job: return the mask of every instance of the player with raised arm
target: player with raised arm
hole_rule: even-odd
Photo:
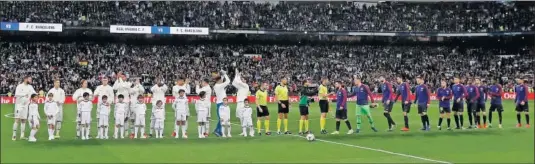
[[[138,131],[141,136],[142,139],[147,138],[145,131],[145,117],[147,108],[145,103],[143,101],[143,97],[142,95],[138,95],[138,100],[135,105],[134,109],[135,113],[135,121],[134,126],[135,124],[134,132],[134,136],[131,138],[138,138]]]
[[[89,139],[90,128],[91,118],[91,114],[93,106],[92,102],[90,99],[92,96],[88,93],[86,92],[81,95],[83,95],[83,99],[79,102],[80,117],[81,133],[81,138],[82,140],[86,140]]]
[[[469,121],[470,125],[469,129],[471,129],[476,128],[477,122],[476,117],[475,119],[476,114],[476,110],[478,102],[479,97],[480,97],[478,88],[475,84],[475,80],[468,80],[468,84],[470,84],[467,88],[468,96],[467,105],[468,103],[467,111],[468,109],[467,113],[469,114]]]
[[[486,129],[487,127],[487,122],[486,107],[487,93],[488,89],[487,86],[483,85],[480,78],[476,78],[475,82],[479,92],[479,96],[480,95],[477,101],[477,106],[475,110],[476,114],[477,127],[481,129]],[[483,123],[481,123],[481,116],[483,119]]]
[[[189,81],[189,79],[182,77],[180,77],[177,81],[175,86],[173,86],[172,91],[172,93],[175,98],[175,101],[179,96],[179,92],[180,90],[184,90],[186,99],[187,99],[187,95],[191,94],[191,89]],[[182,126],[183,126],[183,131],[187,132],[188,126],[188,120],[190,113],[188,108],[187,114]],[[187,137],[187,133],[184,134],[186,137],[182,137],[184,138],[188,138]],[[178,134],[178,130],[176,133]]]
[[[136,79],[134,83],[132,85],[129,92],[130,100],[129,107],[126,113],[127,120],[126,118],[125,121],[125,130],[129,130],[131,132],[129,133],[125,131],[125,133],[129,134],[132,139],[134,136],[134,127],[136,116],[135,109],[136,111],[136,106],[138,103],[138,98],[141,94],[142,97],[145,92],[145,91],[144,87],[140,84],[140,79]],[[125,95],[125,97],[127,96],[129,95]],[[143,103],[143,98],[142,101]]]
[[[290,134],[292,133],[288,131],[288,115],[290,106],[289,103],[288,88],[287,84],[288,82],[286,78],[282,78],[280,85],[278,85],[275,89],[275,95],[278,105],[278,109],[277,130],[277,134],[282,134],[281,129],[281,124],[284,119],[284,134]]]
[[[403,131],[409,131],[409,122],[408,113],[410,113],[411,103],[410,96],[411,94],[409,82],[403,82],[403,78],[401,77],[397,77],[397,81],[398,85],[397,90],[398,93],[394,101],[397,101],[400,96],[401,96],[401,105],[403,113],[404,119],[404,127],[400,130]]]
[[[244,134],[243,136],[247,137],[247,129],[249,129],[249,136],[254,137],[254,132],[252,118],[253,111],[249,103],[249,101],[248,99],[244,99],[243,102],[244,105],[242,109],[241,119],[242,133]]]
[[[55,126],[55,131],[56,133],[55,138],[60,138],[60,131],[62,126],[63,116],[63,107],[65,100],[65,94],[64,90],[60,87],[60,80],[54,80],[54,87],[48,91],[48,94],[52,93],[53,95],[53,101],[57,103],[58,111],[55,117],[55,121],[56,121],[54,128]]]
[[[156,137],[157,138],[163,138],[163,134],[165,117],[165,111],[163,103],[163,101],[159,100],[158,100],[156,104],[157,105],[153,107],[155,124],[154,126]]]
[[[37,94],[33,94],[32,93],[30,102],[28,106],[28,119],[31,125],[31,130],[30,135],[28,141],[31,142],[35,142],[38,140],[34,137],[37,132],[40,126],[40,121],[39,123],[40,117],[40,116],[38,108],[38,96]]]
[[[453,99],[453,103],[452,110],[454,113],[454,117],[456,125],[456,129],[464,129],[464,120],[463,116],[464,108],[464,101],[465,101],[468,94],[465,87],[460,82],[460,78],[455,76],[454,80],[454,84],[452,87],[453,95],[454,95]]]
[[[102,103],[102,98],[103,96],[107,96],[109,98],[114,98],[114,91],[113,87],[108,84],[109,83],[109,79],[107,77],[103,77],[101,81],[102,84],[96,87],[94,94],[95,97],[98,97],[97,110],[97,122],[101,122],[99,121],[100,117],[100,109],[102,108],[98,107],[104,103]],[[102,127],[99,126],[98,132],[102,131]],[[113,103],[113,100],[109,101],[107,102],[109,103]]]
[[[327,78],[323,78],[321,84],[318,89],[319,104],[320,112],[321,112],[320,119],[320,124],[321,134],[326,134],[328,133],[326,129],[325,130],[326,122],[326,118],[329,111],[328,91],[328,90],[327,86],[329,82]]]
[[[218,110],[219,110],[219,114],[222,126],[221,133],[222,133],[222,137],[226,138],[227,137],[232,137],[231,135],[231,131],[230,112],[230,108],[228,104],[228,98],[224,97],[226,98],[223,98],[223,105],[220,106]],[[224,133],[227,132],[226,134]]]
[[[49,140],[53,140],[54,138],[54,133],[56,122],[56,117],[58,112],[59,112],[58,104],[55,100],[54,102],[54,94],[52,93],[48,93],[48,98],[45,103],[44,106],[44,110],[47,120],[47,124],[48,130]]]
[[[24,136],[26,120],[28,119],[28,105],[30,104],[31,100],[31,96],[36,93],[34,89],[31,84],[33,79],[29,76],[25,76],[23,80],[23,82],[18,85],[17,86],[15,92],[15,109],[14,111],[15,121],[13,125],[13,131],[12,140],[16,141],[16,135],[19,122],[20,124],[20,138],[21,140],[28,139],[24,137]]]
[[[245,78],[241,77],[241,75],[237,68],[235,71],[235,76],[233,81],[232,84],[234,86],[237,88],[237,93],[236,97],[237,101],[236,112],[236,116],[240,121],[241,125],[245,125],[243,123],[243,117],[242,117],[244,105],[244,100],[246,100],[250,94],[249,87],[246,82]],[[246,133],[242,133],[239,135],[246,135]]]
[[[355,133],[360,133],[361,123],[362,125],[361,116],[362,115],[366,115],[367,118],[370,124],[371,128],[374,132],[377,132],[376,128],[375,128],[373,119],[371,114],[370,107],[368,101],[371,101],[372,105],[376,106],[375,105],[372,93],[367,85],[363,84],[362,83],[361,79],[357,78],[355,78],[354,83],[355,85],[352,90],[352,93],[347,96],[350,97],[356,96],[357,98],[356,107],[357,127]]]
[[[186,139],[188,137],[186,132],[187,128],[187,118],[189,114],[189,110],[188,99],[185,94],[185,90],[182,89],[178,91],[179,95],[175,99],[172,106],[175,112],[175,126],[174,131],[172,135],[176,138],[179,138],[179,132],[181,126],[182,128],[182,138]]]
[[[127,77],[121,72],[118,72],[117,77],[117,79],[114,84],[113,87],[114,90],[117,91],[116,94],[117,96],[120,95],[129,95],[130,89],[130,88],[132,85],[132,83],[127,81]],[[130,102],[130,98],[126,97],[123,100],[124,103],[128,103]],[[116,98],[115,100],[119,98],[117,97]],[[109,97],[109,99],[111,98],[113,97]],[[113,100],[110,101],[113,102]]]
[[[530,127],[528,98],[528,88],[526,84],[525,83],[524,79],[517,79],[517,83],[518,83],[515,87],[516,96],[515,100],[516,108],[515,107],[516,112],[517,122],[518,122],[517,127],[522,127],[521,122],[521,114],[524,113],[525,115],[526,123],[525,127],[528,128]]]
[[[152,104],[153,108],[158,105],[157,104],[158,101],[166,102],[165,93],[166,91],[167,93],[168,88],[166,84],[164,84],[163,80],[159,79],[161,80],[157,80],[157,84],[154,85],[151,89],[153,97],[152,98]],[[154,110],[151,110],[151,118],[149,136],[152,137],[153,137],[153,133],[155,126],[156,122],[154,115]],[[165,102],[163,105],[164,111],[165,109]]]
[[[209,102],[205,100],[207,96],[206,93],[207,92],[201,91],[199,94],[200,99],[195,102],[195,107],[197,115],[198,129],[198,134],[199,138],[206,138],[207,136],[205,135],[207,130],[208,130],[205,124],[209,123],[208,118],[208,112],[210,104]]]
[[[264,122],[265,130],[265,134],[267,135],[271,135],[269,124],[269,110],[267,104],[268,95],[267,90],[268,84],[264,81],[261,85],[259,90],[255,93],[257,108],[257,131],[260,136],[261,134],[261,127],[262,119]]]
[[[78,89],[74,92],[73,97],[73,101],[77,102],[77,111],[76,120],[77,124],[76,129],[77,133],[76,134],[77,138],[80,138],[82,128],[81,127],[81,109],[82,105],[79,104],[84,101],[83,95],[84,93],[88,93],[89,95],[89,97],[93,97],[93,92],[88,87],[88,85],[87,80],[82,80],[81,83],[81,88]]]
[[[395,97],[394,96],[392,84],[385,79],[385,78],[381,76],[379,79],[382,83],[381,90],[382,88],[382,101],[384,108],[384,115],[387,120],[388,126],[388,131],[393,131],[396,125],[390,114],[393,108],[394,100]]]
[[[216,83],[213,88],[216,95],[216,111],[218,119],[217,126],[216,124],[216,129],[214,130],[214,134],[217,136],[222,136],[221,121],[219,110],[219,108],[222,104],[223,106],[223,99],[227,97],[226,91],[226,87],[230,84],[230,80],[227,74],[226,75],[226,71],[221,70],[220,73],[221,74],[217,77],[216,78]],[[220,76],[222,75],[223,77]]]
[[[425,84],[423,79],[421,78],[423,77],[417,77],[416,81],[417,81],[418,86],[416,86],[415,93],[416,98],[414,102],[414,104],[418,104],[418,113],[421,117],[422,124],[423,126],[421,130],[425,131],[429,131],[430,127],[429,118],[427,114],[427,109],[429,108],[431,93],[429,89],[428,88],[427,84]]]
[[[202,100],[206,102],[204,103],[210,104],[209,106],[208,104],[208,109],[206,117],[207,123],[205,123],[203,124],[206,131],[203,132],[205,132],[204,135],[207,136],[209,135],[211,111],[211,102],[212,89],[209,84],[209,80],[208,79],[204,79],[201,84],[201,86],[199,86],[199,82],[196,82],[196,87],[195,91],[198,93],[199,93],[204,91],[206,97]]]
[[[450,126],[451,120],[450,115],[451,113],[450,102],[453,97],[453,92],[447,85],[446,81],[442,79],[441,83],[441,87],[437,90],[437,99],[439,99],[439,107],[440,117],[438,123],[438,130],[441,130],[442,121],[445,116],[447,120],[447,130],[451,130]]]
[[[108,97],[105,95],[103,95],[101,100],[102,100],[98,106],[99,109],[97,114],[98,114],[100,119],[98,120],[98,124],[99,130],[97,138],[100,139],[108,139],[108,137],[109,115],[111,110],[111,106],[109,102],[108,101]]]
[[[314,90],[309,89],[308,87],[310,84],[308,80],[304,80],[303,82],[303,86],[300,91],[299,107],[300,111],[299,130],[299,135],[309,134],[310,133],[309,128],[309,116],[308,118],[309,112],[309,96],[313,96],[314,95],[316,91]],[[303,132],[302,130],[304,126],[305,131]]]
[[[336,129],[337,130],[330,134],[339,134],[340,125],[340,121],[342,121],[343,120],[346,124],[348,128],[348,133],[346,134],[352,134],[353,132],[350,122],[347,119],[347,101],[348,95],[346,90],[345,87],[341,81],[338,81],[334,83],[337,90],[336,93],[336,114],[335,112],[336,118]]]
[[[114,135],[113,134],[114,139],[119,139],[118,134],[120,130],[120,138],[123,139],[124,137],[124,131],[125,133],[124,125],[128,110],[128,103],[124,102],[124,95],[122,94],[120,94],[116,97],[118,97],[117,102],[115,105],[114,112],[114,118],[115,122]]]
[[[490,86],[489,90],[489,94],[491,98],[491,105],[489,111],[489,127],[492,127],[492,124],[493,112],[497,111],[498,113],[499,124],[499,128],[502,128],[502,114],[503,110],[502,99],[503,90],[501,85],[500,85],[498,80],[494,80],[494,84]]]

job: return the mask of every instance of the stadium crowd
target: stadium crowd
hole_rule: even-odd
[[[511,31],[535,31],[535,3],[529,2],[453,2],[431,3],[397,2],[370,3],[352,2],[253,2],[199,1],[193,2],[169,1],[139,1],[108,1],[104,2],[94,1],[35,1],[31,2],[23,1],[1,1],[0,6],[0,21],[17,22],[50,23],[62,23],[67,26],[92,26],[127,25],[197,27],[208,27],[212,29],[278,29],[308,31],[408,31],[443,32],[488,32]]]
[[[117,71],[123,71],[131,78],[141,78],[146,85],[152,85],[155,78],[163,79],[168,86],[173,86],[176,79],[182,76],[191,79],[190,84],[194,86],[194,81],[210,77],[211,73],[217,72],[221,69],[232,71],[234,65],[241,69],[250,86],[256,86],[256,82],[267,81],[271,83],[270,92],[282,77],[290,78],[291,90],[296,91],[302,79],[312,79],[317,84],[322,77],[347,81],[348,85],[354,75],[361,77],[376,92],[380,92],[377,80],[381,75],[392,81],[398,75],[412,80],[417,76],[423,76],[432,88],[438,88],[441,79],[449,79],[457,75],[464,77],[481,77],[488,82],[492,80],[499,80],[506,90],[512,85],[514,78],[523,77],[527,74],[533,74],[534,59],[530,48],[521,48],[514,52],[497,49],[439,47],[431,46],[353,46],[331,45],[314,46],[258,45],[224,45],[216,44],[194,45],[147,45],[105,44],[88,43],[0,42],[0,54],[2,59],[6,59],[2,64],[0,94],[13,93],[24,74],[31,74],[35,80],[33,86],[38,90],[47,90],[51,88],[55,78],[62,79],[62,86],[67,94],[72,94],[79,85],[80,79],[88,79],[91,88],[100,84],[99,79],[104,76],[110,76],[113,83]],[[226,92],[235,93],[234,89],[230,86]]]

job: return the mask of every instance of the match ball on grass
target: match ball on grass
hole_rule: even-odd
[[[307,139],[305,140],[311,141],[309,142],[314,141],[315,141],[315,137],[312,133],[308,133],[310,134],[307,134],[305,138]]]

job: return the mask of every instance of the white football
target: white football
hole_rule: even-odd
[[[314,141],[315,140],[315,136],[313,134],[309,133],[310,134],[307,134],[305,138],[309,141]]]

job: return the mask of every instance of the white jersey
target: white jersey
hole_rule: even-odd
[[[144,94],[145,90],[141,84],[136,84],[138,85],[135,85],[131,88],[130,88],[129,92],[130,90],[130,98],[133,103],[137,102],[138,99],[136,98],[140,95]]]
[[[251,107],[249,106],[245,106],[243,107],[242,116],[245,118],[251,118],[253,113],[253,111]]]
[[[100,85],[95,89],[94,94],[94,95],[98,95],[98,102],[100,103],[102,102],[102,98],[105,94],[108,98],[108,101],[112,103],[113,103],[114,97],[114,92],[113,88],[109,85]]]
[[[37,120],[41,117],[40,116],[38,108],[38,104],[36,103],[30,103],[28,107],[29,111],[28,109],[28,118],[31,120]]]
[[[30,98],[32,94],[36,94],[36,93],[32,85],[22,83],[18,85],[17,85],[15,93],[16,103],[17,104],[28,105],[30,102]]]
[[[91,89],[87,88],[80,88],[76,90],[73,95],[73,101],[78,102],[78,103],[82,101],[83,101],[83,93],[89,93],[89,96],[92,97],[93,97],[93,91],[92,93]]]
[[[188,99],[184,96],[185,97],[180,97],[176,98],[172,106],[175,111],[176,115],[189,115],[189,110]]]
[[[56,115],[59,111],[59,109],[57,103],[58,102],[52,101],[46,101],[44,105],[44,111],[47,116],[56,116]]]
[[[84,100],[82,101],[80,101],[78,105],[79,105],[80,111],[81,112],[87,112],[91,113],[93,106],[92,101],[86,100],[88,101]]]
[[[216,95],[216,103],[218,103],[218,104],[223,102],[223,99],[227,97],[225,88],[229,85],[230,81],[227,75],[225,74],[223,77],[224,82],[223,83],[215,84],[214,87],[214,91]]]
[[[230,119],[230,107],[227,105],[221,105],[219,108],[219,114],[221,119],[228,120]]]
[[[153,111],[154,115],[154,118],[157,120],[164,120],[165,118],[165,111],[163,107],[164,106],[159,107],[155,106],[157,107],[154,107]]]
[[[115,118],[121,118],[121,119],[125,117],[127,112],[128,106],[129,105],[124,102],[119,102],[115,104]]]
[[[189,84],[185,84],[181,86],[179,85],[177,85],[173,86],[172,91],[173,96],[176,98],[180,97],[179,96],[179,92],[180,90],[184,90],[185,92],[185,94],[190,94],[191,91],[190,86]]]
[[[131,83],[127,81],[124,81],[120,78],[116,80],[113,86],[113,89],[117,91],[116,95],[122,95],[124,96],[127,101],[130,94],[130,89]]]
[[[152,103],[155,104],[159,100],[163,101],[164,105],[166,101],[165,94],[165,93],[168,89],[167,85],[164,84],[163,86],[154,85],[151,89],[152,93]]]
[[[201,99],[196,101],[195,106],[197,113],[208,113],[208,112],[210,109],[210,103],[207,103],[205,100]]]
[[[48,93],[44,96],[48,96],[49,93],[52,93],[53,95],[53,101],[58,103],[60,104],[64,104],[65,100],[65,93],[63,89],[61,88],[53,88],[48,91]]]
[[[249,95],[250,94],[249,87],[247,84],[242,81],[240,76],[238,75],[240,74],[236,74],[236,75],[233,81],[232,85],[234,86],[238,89],[236,99],[237,102],[243,102]]]
[[[105,103],[101,103],[98,108],[98,111],[97,111],[100,116],[109,116],[111,108],[111,105],[107,102]]]
[[[135,108],[136,118],[141,118],[139,119],[143,118],[144,119],[146,114],[146,110],[147,110],[146,104],[138,102],[137,104],[136,102]]]
[[[201,101],[204,101],[209,104],[211,103],[211,99],[212,91],[211,87],[209,85],[202,87],[202,88],[197,85],[196,88],[196,92],[197,94],[201,92],[202,91],[204,91],[206,96],[207,97],[203,100]],[[208,113],[209,113],[208,115],[210,116],[210,111],[211,105],[209,105],[208,108]]]

